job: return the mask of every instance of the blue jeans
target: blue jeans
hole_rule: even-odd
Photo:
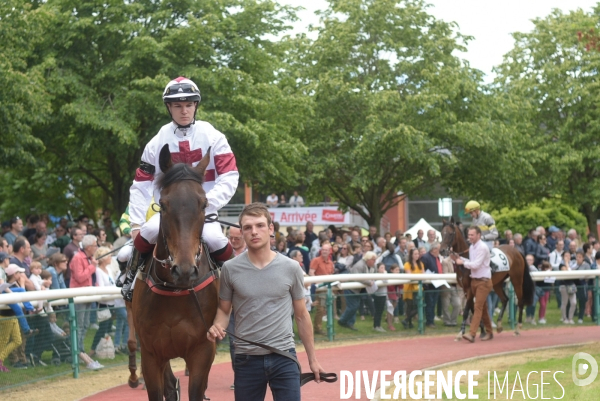
[[[487,300],[488,306],[488,312],[491,320],[493,321],[493,318],[494,312],[499,302],[499,297],[493,290],[488,296]]]
[[[439,296],[439,290],[425,290],[425,301],[426,305],[425,309],[426,319],[426,324],[434,324],[435,312],[436,307]]]
[[[31,330],[26,318],[25,319],[24,314],[22,308],[17,304],[9,304],[9,306],[17,318],[19,322],[20,327],[23,333],[27,333]],[[26,300],[23,305],[27,311],[32,311],[34,309],[31,303]],[[20,292],[25,292],[27,291],[23,288],[18,287],[14,287],[10,290],[15,293]]]
[[[344,290],[344,294],[346,299],[346,308],[339,320],[340,324],[354,326],[356,319],[356,313],[359,308],[360,304],[360,295],[355,293],[350,290]]]
[[[235,400],[242,401],[264,401],[268,384],[271,389],[274,401],[300,401],[300,373],[297,364],[290,359],[277,354],[255,355],[237,354],[235,357],[235,370],[234,374],[235,396]],[[295,357],[296,353],[293,348],[289,350]]]
[[[127,312],[125,307],[115,308],[114,310],[116,317],[116,328],[114,344],[115,348],[120,347],[124,348],[127,346],[127,342],[129,334],[129,328],[127,318]]]

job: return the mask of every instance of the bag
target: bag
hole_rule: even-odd
[[[567,292],[569,295],[576,294],[577,290],[577,288],[575,284],[570,284],[572,285],[567,286]]]
[[[102,338],[99,342],[96,348],[96,354],[99,359],[115,359],[115,350],[114,345],[112,339],[108,334],[106,337]]]
[[[111,313],[112,312],[108,309],[97,310],[97,319],[98,323],[100,323],[110,319],[112,317]]]

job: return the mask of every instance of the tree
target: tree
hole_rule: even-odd
[[[517,123],[527,120],[529,145],[543,162],[536,167],[537,178],[531,182],[533,187],[538,189],[537,198],[560,196],[562,201],[575,205],[585,214],[590,231],[597,235],[596,222],[600,214],[600,133],[600,110],[598,106],[600,99],[598,69],[600,65],[600,54],[589,46],[589,42],[579,40],[582,33],[600,29],[600,8],[596,7],[592,13],[586,13],[579,10],[564,14],[556,9],[547,17],[534,20],[534,30],[529,33],[515,33],[515,46],[505,57],[503,64],[498,67],[498,85],[513,98],[520,98],[519,102],[527,105],[527,111]]]
[[[457,160],[447,148],[452,139],[462,137],[461,124],[476,118],[480,75],[454,55],[455,51],[464,50],[464,43],[469,39],[455,32],[453,25],[436,19],[426,12],[425,2],[417,0],[332,0],[321,16],[322,27],[316,40],[305,57],[300,89],[312,99],[313,115],[306,125],[303,141],[308,146],[311,159],[305,166],[310,196],[314,199],[330,193],[345,207],[355,210],[370,224],[378,226],[382,215],[406,196],[422,194],[433,188],[444,170],[450,169]]]
[[[127,206],[131,182],[145,145],[170,118],[160,97],[169,79],[182,75],[189,77],[199,85],[203,98],[198,111],[198,118],[206,120],[226,134],[237,158],[242,180],[260,186],[269,181],[284,188],[295,185],[299,177],[295,166],[305,153],[305,147],[292,134],[299,128],[298,117],[304,108],[302,97],[285,95],[275,83],[281,55],[287,48],[268,38],[278,36],[294,18],[294,10],[269,1],[241,0],[212,0],[201,2],[186,0],[178,2],[156,1],[126,2],[115,0],[50,0],[39,7],[51,16],[39,41],[31,43],[39,65],[29,69],[44,67],[44,90],[51,98],[51,112],[32,124],[32,137],[45,148],[36,154],[39,161],[37,170],[58,178],[59,187],[66,184],[74,200],[73,205],[91,215],[100,208],[110,208],[116,216]],[[28,195],[43,193],[32,186]]]

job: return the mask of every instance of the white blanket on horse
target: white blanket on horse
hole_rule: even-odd
[[[497,248],[493,248],[490,254],[491,260],[496,267],[495,270],[493,267],[492,273],[499,272],[509,271],[510,269],[509,262],[507,257],[504,252]]]

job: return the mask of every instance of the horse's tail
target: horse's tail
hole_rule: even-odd
[[[535,289],[535,284],[530,273],[527,263],[524,256],[520,252],[516,251],[520,256],[523,262],[523,274],[522,293],[523,301],[525,305],[532,305],[534,297]]]

